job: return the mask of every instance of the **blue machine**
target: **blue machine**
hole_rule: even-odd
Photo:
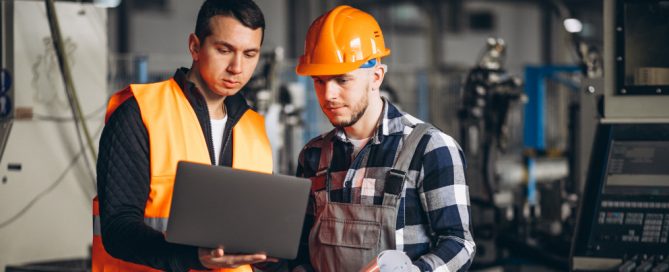
[[[528,101],[525,107],[524,122],[524,146],[526,150],[532,150],[542,152],[546,150],[546,138],[545,134],[546,124],[546,118],[545,114],[546,104],[546,86],[545,82],[547,79],[556,81],[566,85],[575,90],[579,89],[578,85],[573,82],[563,79],[557,76],[558,74],[569,73],[576,73],[581,72],[580,66],[527,66],[525,69],[525,92],[528,98]],[[527,162],[528,174],[528,182],[527,193],[528,203],[533,206],[537,204],[536,189],[536,180],[535,162],[534,158],[530,157]]]

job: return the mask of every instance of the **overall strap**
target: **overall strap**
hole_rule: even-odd
[[[330,167],[332,159],[333,153],[333,141],[336,131],[337,130],[332,130],[323,137],[323,143],[321,146],[321,151],[318,169],[316,173],[316,176],[324,175],[326,201],[329,202],[330,184]]]
[[[416,151],[416,149],[421,139],[429,130],[435,128],[431,125],[426,123],[419,123],[414,128],[411,133],[407,136],[392,168],[389,172],[384,187],[384,193],[399,196],[403,190],[406,175],[409,169],[410,163]],[[384,196],[384,205],[386,202],[387,197]]]

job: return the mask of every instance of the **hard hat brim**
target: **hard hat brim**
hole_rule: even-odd
[[[296,68],[296,73],[301,76],[313,76],[334,75],[338,75],[347,73],[357,69],[367,61],[363,60],[361,61],[348,63],[328,64],[299,64]]]

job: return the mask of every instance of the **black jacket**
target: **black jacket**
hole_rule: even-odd
[[[103,130],[99,146],[100,150],[97,165],[97,185],[100,210],[102,240],[105,248],[109,254],[116,258],[166,271],[185,271],[189,269],[205,269],[199,261],[197,247],[173,244],[166,242],[162,233],[144,224],[144,209],[150,190],[149,136],[142,120],[137,100],[133,97],[121,104],[111,116]],[[176,71],[174,78],[183,91],[194,110],[206,139],[212,164],[215,164],[209,112],[204,99],[192,82],[188,82],[186,75],[189,69],[181,68]],[[225,103],[228,119],[224,132],[221,155],[219,165],[232,166],[232,129],[244,113],[250,109],[241,93],[225,98]]]

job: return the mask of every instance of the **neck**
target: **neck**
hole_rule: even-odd
[[[193,65],[189,71],[187,75],[187,79],[195,85],[198,92],[202,95],[205,100],[209,113],[211,119],[222,119],[226,116],[226,112],[224,103],[226,96],[222,96],[217,94],[210,90],[201,77],[200,74],[195,65]]]
[[[352,139],[364,139],[372,137],[376,131],[379,120],[380,120],[383,109],[383,102],[380,97],[377,97],[370,99],[369,104],[367,109],[363,115],[356,123],[351,126],[343,128],[347,136]]]

